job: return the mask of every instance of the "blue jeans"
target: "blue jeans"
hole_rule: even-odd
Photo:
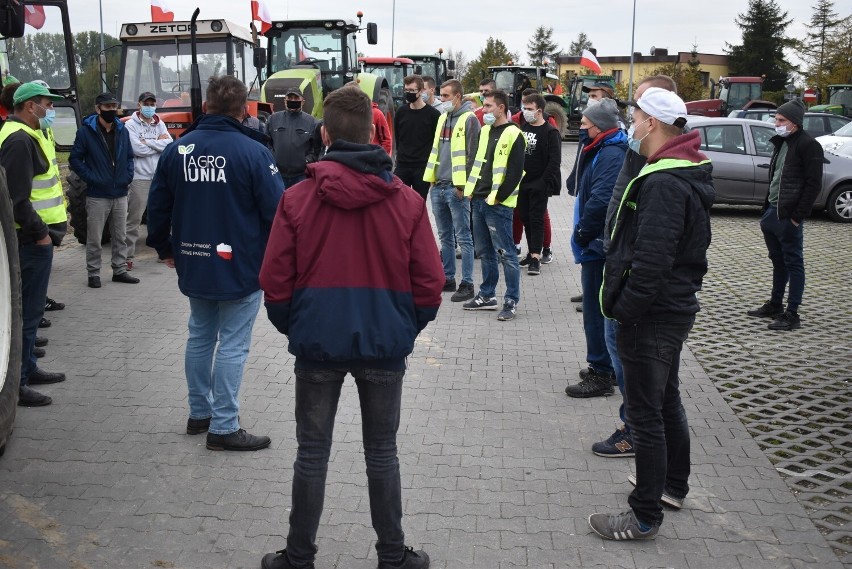
[[[19,245],[18,251],[20,266],[21,286],[22,334],[21,387],[28,385],[28,376],[37,369],[37,360],[33,352],[39,322],[43,317],[53,257],[53,245],[40,245],[33,243]]]
[[[431,190],[432,209],[436,222],[441,249],[441,256],[446,279],[455,279],[456,267],[455,246],[457,242],[461,250],[462,281],[473,285],[473,275],[474,253],[470,222],[471,205],[468,199],[457,197],[456,188],[451,184],[444,182],[437,182]]]
[[[520,298],[520,267],[512,233],[514,209],[500,204],[488,205],[483,198],[473,198],[471,202],[473,213],[474,237],[477,252],[481,257],[481,261],[483,281],[479,293],[484,297],[490,298],[495,296],[497,284],[499,280],[498,257],[503,269],[506,285],[505,299],[518,303]]]
[[[587,361],[590,367],[600,374],[613,374],[613,367],[605,340],[604,321],[600,305],[599,294],[603,281],[604,260],[581,262],[581,276],[583,315],[583,323],[587,348]]]
[[[190,298],[189,336],[186,344],[185,365],[191,419],[211,418],[209,432],[215,434],[230,434],[240,429],[238,418],[239,408],[238,395],[250,346],[253,326],[260,306],[262,291],[257,291],[243,298],[231,301],[215,301]]]
[[[617,346],[624,372],[626,415],[634,443],[637,484],[627,501],[639,521],[657,527],[664,519],[660,500],[664,490],[677,499],[687,496],[690,467],[690,443],[687,417],[681,401],[678,376],[681,351],[695,318],[685,322],[646,322],[634,325],[619,324],[617,332]]]
[[[326,477],[333,436],[333,428],[341,389],[347,372],[354,376],[359,396],[362,421],[362,432],[372,524],[377,536],[376,550],[380,562],[397,562],[403,557],[404,535],[401,524],[402,515],[401,484],[396,439],[399,424],[404,371],[365,369],[308,370],[296,368],[295,408],[298,448],[293,474],[292,501],[287,542],[287,554],[293,567],[304,567],[313,562],[317,551],[316,535],[324,504]]]
[[[306,179],[306,174],[299,174],[301,175],[289,176],[282,176],[283,181],[285,190],[290,187]]]
[[[777,208],[770,206],[763,215],[760,225],[773,267],[771,302],[779,305],[783,303],[785,289],[789,281],[788,310],[795,313],[801,303],[805,285],[805,272],[803,256],[803,222],[796,227],[790,219],[778,219]]]
[[[619,408],[619,416],[622,422],[627,425],[625,410],[624,397],[625,391],[623,370],[618,352],[616,336],[618,324],[616,320],[604,319],[604,331],[607,350],[609,354],[613,370],[619,390],[622,396],[622,402]],[[629,425],[626,432],[630,432]]]

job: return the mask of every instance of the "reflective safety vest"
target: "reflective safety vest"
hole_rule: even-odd
[[[452,182],[454,186],[463,187],[467,179],[466,160],[466,126],[468,118],[474,114],[469,111],[459,115],[452,131],[450,141],[452,172]],[[442,113],[437,124],[433,145],[424,173],[423,180],[432,183],[437,182],[437,174],[439,155],[439,147],[441,134],[448,118],[448,113]]]
[[[4,144],[8,137],[18,131],[24,131],[37,142],[48,161],[48,168],[45,173],[34,176],[30,198],[33,208],[45,224],[49,225],[67,221],[67,215],[60,175],[53,142],[48,140],[41,131],[31,129],[29,126],[17,121],[7,121],[0,132],[0,147]],[[21,227],[16,223],[16,229]]]
[[[492,204],[496,199],[496,195],[505,178],[510,152],[518,137],[522,139],[526,146],[526,140],[520,128],[511,123],[501,134],[497,142],[492,160],[492,186],[486,201]],[[480,136],[479,145],[470,175],[465,186],[464,195],[469,198],[473,193],[480,176],[482,167],[486,159],[486,154],[489,142],[490,125],[486,125],[482,129]],[[512,208],[516,207],[520,185],[520,180],[510,196],[500,203],[505,206]]]

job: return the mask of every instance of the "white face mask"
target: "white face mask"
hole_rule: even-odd
[[[786,137],[790,135],[792,133],[788,130],[786,125],[781,125],[783,126],[776,126],[775,129],[777,135],[782,137]]]
[[[525,121],[529,123],[533,123],[536,121],[536,117],[537,111],[524,109],[523,112],[523,116]]]
[[[446,101],[442,101],[442,108],[443,112],[448,113],[452,112],[454,109],[454,103],[450,100]]]

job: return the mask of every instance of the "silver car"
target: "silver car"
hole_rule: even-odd
[[[770,161],[774,148],[770,140],[775,134],[773,126],[761,121],[733,118],[694,117],[689,117],[688,125],[691,129],[699,131],[702,139],[702,151],[713,161],[713,175],[716,194],[716,204],[763,205],[768,193]],[[829,217],[834,221],[852,223],[852,157],[826,153],[824,166],[823,187],[814,204],[814,211],[826,210]]]

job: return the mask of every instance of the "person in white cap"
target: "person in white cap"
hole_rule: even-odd
[[[596,513],[589,517],[591,529],[605,539],[626,540],[654,538],[663,519],[662,503],[679,509],[689,490],[690,448],[688,421],[680,398],[678,373],[681,350],[699,308],[696,296],[707,269],[707,251],[711,235],[709,211],[715,197],[710,160],[699,151],[701,141],[697,130],[683,134],[687,114],[684,102],[674,92],[650,86],[637,102],[627,143],[647,159],[647,164],[625,189],[615,221],[606,258],[601,304],[604,315],[619,322],[615,337],[624,372],[626,416],[635,447],[636,475],[628,479],[636,485],[628,501],[631,510],[615,515]]]

